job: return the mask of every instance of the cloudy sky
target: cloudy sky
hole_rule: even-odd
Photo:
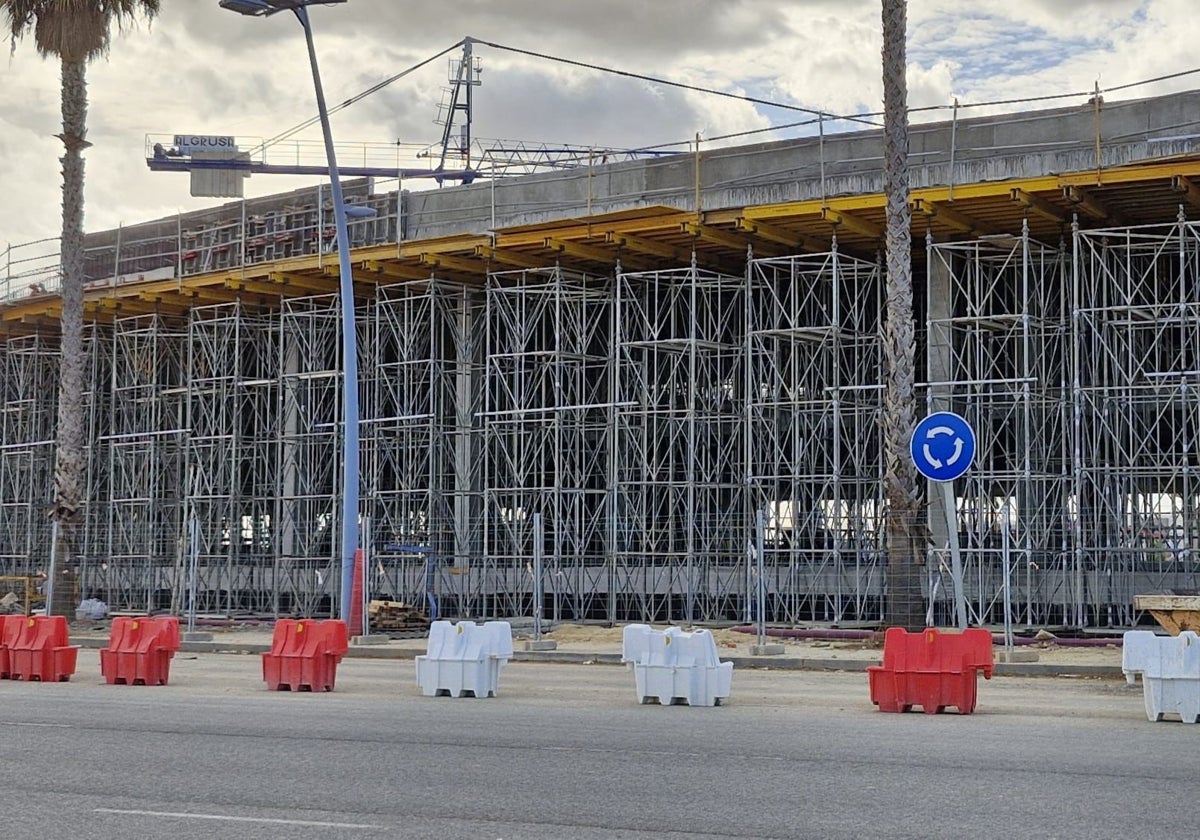
[[[465,36],[521,50],[833,114],[866,114],[882,108],[880,0],[564,0],[350,0],[342,5],[311,9],[326,97],[333,106],[450,48]],[[160,17],[115,36],[111,56],[91,65],[85,226],[96,231],[220,202],[190,197],[187,175],[149,172],[144,159],[146,134],[184,132],[268,139],[316,115],[303,31],[290,15],[251,20],[221,9],[215,0],[163,0]],[[1111,89],[1200,67],[1194,48],[1195,0],[914,0],[908,13],[910,106],[949,106],[956,96],[963,106],[1051,94]],[[478,44],[482,85],[475,89],[474,136],[495,141],[631,148],[755,131],[805,120],[803,112],[690,91]],[[0,59],[0,247],[57,235],[59,228],[59,88],[57,62],[39,57],[29,37]],[[371,157],[397,142],[435,144],[443,131],[435,122],[455,49],[332,117],[343,163],[359,154]],[[1107,99],[1131,98],[1200,87],[1200,73],[1111,92]],[[317,182],[316,177],[260,176],[248,181],[247,195],[261,195]],[[805,127],[744,136],[747,142],[812,132]],[[273,147],[269,156],[312,154],[307,143]],[[320,141],[315,125],[291,139]],[[1041,106],[1079,103],[1070,98]]]

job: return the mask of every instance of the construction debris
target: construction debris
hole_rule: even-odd
[[[23,613],[24,608],[20,601],[19,597],[13,592],[9,592],[0,598],[0,614],[16,614]]]
[[[417,607],[400,602],[391,601],[371,600],[368,606],[368,614],[371,628],[375,631],[426,631],[429,626],[429,621],[426,615]]]

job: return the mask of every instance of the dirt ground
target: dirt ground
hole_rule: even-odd
[[[768,636],[766,642],[784,645],[784,656],[793,658],[831,660],[841,659],[877,662],[882,658],[882,645],[870,639],[802,639]],[[1122,648],[1117,644],[1086,646],[1070,646],[1068,639],[1061,645],[1051,639],[1033,644],[1018,645],[1013,649],[1025,654],[1034,653],[1040,663],[1053,664],[1105,666],[1120,669]],[[543,631],[543,638],[554,640],[559,651],[616,654],[621,652],[623,628],[562,623]],[[234,638],[241,641],[270,645],[272,622],[243,622],[235,627],[212,626],[200,628],[212,632],[217,642]],[[751,656],[750,647],[758,642],[756,635],[723,628],[712,631],[721,657]],[[108,638],[107,622],[80,622],[72,625],[72,636]],[[532,637],[532,628],[527,622],[514,625],[514,639],[519,644]],[[424,644],[421,633],[392,643],[399,646],[420,647]],[[996,647],[998,662],[1001,648]],[[654,625],[658,630],[667,625]]]
[[[767,642],[785,645],[785,655],[804,658],[838,659],[836,658],[879,660],[882,654],[881,647],[868,639],[856,640],[797,639],[769,636]],[[1052,639],[1032,645],[1017,645],[1014,650],[1037,653],[1039,662],[1065,664],[1121,666],[1121,647],[1116,644],[1099,646],[1077,647],[1057,644]],[[608,651],[621,649],[623,628],[567,624],[561,624],[543,633],[543,638],[554,639],[562,650],[588,651]],[[729,629],[717,629],[712,632],[721,655],[749,655],[749,647],[757,643],[756,634],[739,632]]]

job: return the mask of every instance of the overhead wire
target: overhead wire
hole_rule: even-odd
[[[657,77],[502,44],[468,36],[464,40],[501,50],[662,85],[787,110],[810,114],[816,119],[756,129],[708,138],[710,142],[807,126],[823,120],[832,122],[839,121],[859,123],[878,128],[881,124],[876,118],[883,117],[883,112],[868,112],[851,115],[837,114],[822,110],[679,82]],[[1085,90],[974,103],[964,102],[959,104],[959,109],[991,107],[1079,98],[1096,94],[1093,90]],[[1108,88],[1101,92],[1112,92],[1200,73],[1200,67]],[[949,110],[955,106],[947,104],[909,108],[909,113]],[[682,145],[685,141],[680,141],[669,145]]]
[[[849,115],[701,86],[517,47],[470,36],[465,37],[414,65],[377,83],[331,108],[329,114],[334,114],[381,90],[468,43],[476,44],[511,53],[564,64],[664,86],[811,115],[812,119],[721,135],[706,139],[710,142],[813,125],[819,122],[849,122],[879,128],[883,112],[867,112]],[[1070,99],[1096,95],[1094,89],[978,102],[959,102],[958,109],[993,107]],[[1120,91],[1200,73],[1200,67],[1105,88],[1100,93]],[[262,142],[255,150],[261,150],[288,138],[319,122],[319,116],[314,116]],[[922,113],[952,109],[951,104],[910,107],[908,113]],[[689,140],[657,144],[646,149],[665,148],[690,144]]]
[[[464,45],[468,39],[464,38],[437,53],[398,73],[373,85],[359,93],[328,109],[328,114],[331,116],[394,83]],[[270,146],[289,138],[320,121],[320,116],[316,115],[294,126],[275,136],[262,141],[252,152],[264,150]]]
[[[689,84],[591,63],[509,46],[468,36],[467,40],[497,49],[536,58],[549,60],[586,69],[595,70],[651,83],[722,97],[735,99],[751,103],[809,114],[815,117],[862,122],[878,127],[877,123],[864,119],[860,116],[841,116],[802,106],[777,102],[757,97]]]

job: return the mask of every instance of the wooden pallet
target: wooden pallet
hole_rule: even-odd
[[[1200,633],[1200,596],[1192,595],[1139,595],[1134,597],[1134,606],[1136,610],[1146,610],[1172,635],[1177,635],[1184,630]]]

